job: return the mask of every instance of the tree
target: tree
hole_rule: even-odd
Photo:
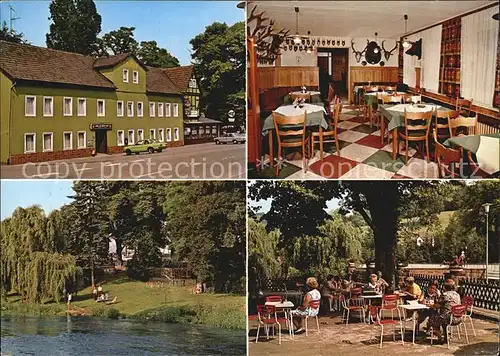
[[[1,266],[0,271],[0,286],[3,294],[9,291],[14,291],[20,293],[22,299],[31,302],[39,303],[44,299],[50,299],[58,302],[68,283],[75,279],[77,271],[75,259],[70,255],[57,252],[57,242],[53,240],[56,234],[51,234],[47,228],[48,220],[40,206],[32,206],[26,209],[17,208],[11,217],[1,221],[0,240],[0,245],[2,252],[0,259]]]
[[[105,34],[97,41],[99,49],[99,54],[102,56],[123,54],[124,53],[136,53],[138,49],[138,42],[134,38],[134,33],[135,27],[125,27],[121,26],[118,30],[113,30]]]
[[[148,66],[164,68],[171,67],[175,67],[180,66],[179,60],[168,52],[166,49],[158,47],[157,42],[155,41],[143,41],[140,43],[140,47],[137,51],[137,56],[144,64]]]
[[[6,22],[4,21],[1,26],[0,33],[0,40],[17,43],[29,44],[28,43],[24,38],[24,34],[22,33],[18,33],[13,29],[9,29],[7,26]]]
[[[246,111],[245,100],[245,69],[246,61],[245,38],[245,29],[244,22],[239,22],[230,27],[226,24],[216,22],[206,27],[205,32],[198,35],[190,41],[193,49],[192,57],[199,80],[203,95],[200,102],[201,109],[209,117],[227,122],[227,112],[233,109],[236,113],[237,123],[244,124]]]
[[[167,185],[165,205],[166,221],[166,232],[171,241],[173,253],[177,255],[180,260],[188,262],[196,276],[200,279],[214,285],[216,291],[223,291],[244,292],[246,244],[246,227],[245,200],[246,188],[244,182],[218,181],[194,182],[171,182]]]
[[[46,43],[48,48],[78,53],[85,55],[90,55],[96,51],[97,41],[97,36],[101,30],[101,17],[97,12],[95,4],[93,0],[53,0],[49,6],[50,14],[49,20],[52,20],[49,33],[46,36]]]
[[[278,227],[286,239],[285,244],[290,241],[291,237],[303,235],[314,235],[318,232],[319,222],[324,221],[326,202],[337,197],[341,202],[339,213],[346,214],[353,212],[358,212],[373,232],[375,247],[375,262],[377,270],[381,270],[386,278],[391,279],[395,266],[395,250],[399,225],[400,209],[404,201],[409,198],[414,190],[420,186],[433,186],[431,181],[401,181],[395,182],[373,181],[325,182],[300,181],[290,182],[267,182],[259,181],[249,186],[249,195],[251,199],[258,200],[272,198],[271,210],[263,216],[267,222],[267,229],[273,229]]]

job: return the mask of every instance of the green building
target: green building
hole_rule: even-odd
[[[165,68],[156,68],[145,66],[132,54],[124,54],[96,59],[83,55],[28,45],[0,41],[0,126],[1,130],[0,145],[1,163],[16,164],[88,156],[94,153],[116,153],[124,151],[122,146],[151,138],[166,142],[168,146],[182,146],[184,142],[184,96]],[[199,98],[194,100],[190,113],[197,109]]]

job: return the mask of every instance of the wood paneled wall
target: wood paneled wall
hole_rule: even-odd
[[[355,82],[392,82],[396,83],[398,80],[398,67],[372,67],[358,66],[350,67],[349,79],[348,94],[348,99],[351,103],[353,99],[353,91]]]
[[[319,71],[318,67],[258,67],[259,83],[259,93],[271,88],[284,87],[299,87],[304,86],[317,88],[319,85]]]

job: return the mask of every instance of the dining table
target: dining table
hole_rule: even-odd
[[[326,130],[329,126],[327,119],[327,113],[323,105],[318,105],[306,103],[299,105],[281,105],[273,112],[286,116],[297,116],[306,113],[306,127],[321,127]],[[273,132],[275,129],[272,113],[264,121],[262,129],[262,136],[268,136],[269,144],[269,155],[270,165],[272,168],[274,164],[273,141]]]
[[[381,127],[380,131],[381,135],[381,143],[383,143],[385,129],[392,133],[392,159],[395,160],[397,155],[398,147],[398,127],[404,127],[405,123],[404,116],[405,118],[405,111],[410,112],[426,112],[438,110],[439,111],[451,111],[450,109],[434,104],[420,104],[416,105],[412,103],[407,104],[395,104],[397,105],[383,104],[379,105],[379,110],[382,118],[381,121]]]
[[[290,313],[291,309],[294,309],[294,304],[290,301],[288,301],[284,300],[286,301],[276,302],[272,302],[270,301],[265,303],[266,306],[274,306],[278,312],[278,310],[284,312],[285,316],[285,318],[287,321],[287,326],[289,329],[291,337],[293,338],[294,334],[293,326],[292,313]]]
[[[397,306],[400,308],[405,310],[406,311],[412,312],[413,333],[413,336],[412,343],[415,344],[415,340],[416,326],[418,315],[418,311],[423,310],[429,309],[428,305],[417,303],[413,304],[404,304]],[[404,322],[403,325],[403,329],[406,330],[406,326]]]
[[[381,92],[372,92],[364,93],[362,98],[363,100],[366,104],[368,108],[368,116],[370,120],[371,121],[373,114],[373,110],[376,110],[378,102],[378,95],[395,95],[402,96],[406,102],[406,98],[411,95],[410,93],[402,92],[389,92],[383,91]]]
[[[479,168],[492,176],[498,176],[500,173],[500,134],[490,134],[468,135],[452,137],[446,140],[442,145],[452,148],[460,147],[472,153]]]

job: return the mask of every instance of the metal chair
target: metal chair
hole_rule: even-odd
[[[474,298],[471,296],[464,296],[462,299],[462,303],[467,307],[466,311],[464,315],[464,318],[469,320],[473,331],[474,336],[476,336],[475,328],[474,327],[472,317],[473,312]]]
[[[275,336],[275,327],[278,326],[278,336],[280,346],[281,344],[281,323],[284,323],[289,326],[288,320],[284,318],[276,318],[276,309],[274,306],[258,305],[257,308],[259,325],[258,326],[256,338],[255,342],[257,343],[259,338],[260,330],[261,326],[264,327],[266,334],[268,340],[269,338],[269,328],[273,328],[273,336]],[[291,338],[293,337],[291,327],[289,327],[289,333]]]
[[[345,321],[347,327],[349,320],[349,316],[352,310],[353,311],[357,311],[359,312],[360,320],[364,322],[365,322],[364,303],[362,299],[360,297],[361,303],[357,299],[353,300],[352,305],[351,304],[351,300],[350,298],[348,302],[344,295],[340,293],[339,298],[343,310],[342,317],[342,321]]]
[[[381,307],[374,306],[370,305],[369,308],[369,316],[373,323],[381,327],[380,340],[380,348],[382,348],[384,331],[384,325],[393,325],[393,341],[396,341],[396,326],[398,323],[398,321],[391,319],[381,319],[380,315]],[[401,321],[399,321],[399,324],[402,344],[404,345],[404,336],[403,329]]]

